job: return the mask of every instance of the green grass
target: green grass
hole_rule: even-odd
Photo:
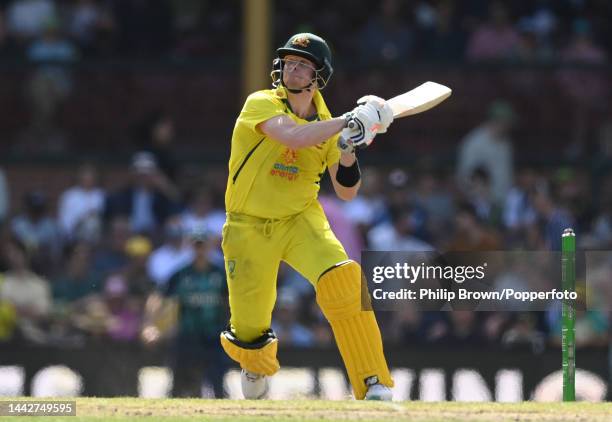
[[[142,419],[153,422],[196,421],[320,421],[401,421],[424,422],[469,421],[513,422],[520,421],[582,421],[586,422],[611,421],[612,403],[537,403],[529,402],[508,404],[504,403],[468,403],[446,402],[433,403],[417,402],[396,402],[392,403],[372,402],[308,400],[285,401],[210,400],[186,399],[92,398],[80,398],[76,400],[77,416],[53,417],[0,417],[0,421],[14,421],[75,422],[98,421],[124,422]]]

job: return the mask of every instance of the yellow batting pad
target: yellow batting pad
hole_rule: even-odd
[[[316,292],[317,301],[322,311],[330,323],[339,349],[345,365],[356,399],[364,399],[367,389],[365,379],[376,376],[381,384],[392,387],[393,383],[384,355],[380,331],[373,310],[363,311],[361,300],[362,294],[361,271],[360,267],[355,261],[348,261],[337,266],[323,274],[317,283]]]
[[[230,358],[239,363],[242,368],[254,373],[272,376],[281,368],[277,357],[278,340],[272,331],[259,341],[248,343],[242,342],[236,338],[230,330],[222,332],[220,336],[221,344],[224,350]]]

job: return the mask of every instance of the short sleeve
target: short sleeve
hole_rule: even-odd
[[[285,113],[285,107],[282,101],[266,91],[260,91],[252,94],[248,97],[240,114],[238,119],[238,123],[244,125],[249,129],[260,133],[256,128],[257,125],[275,116]]]
[[[340,151],[337,146],[337,143],[339,135],[337,135],[329,139],[327,144],[327,153],[326,160],[328,168],[335,164],[339,162],[340,158]]]

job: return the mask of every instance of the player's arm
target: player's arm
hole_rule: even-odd
[[[344,116],[328,120],[306,123],[308,124],[299,125],[286,115],[278,115],[263,122],[257,125],[257,129],[268,137],[275,140],[292,149],[299,149],[317,145],[339,133],[347,124],[347,120]]]
[[[342,152],[340,158],[339,163],[334,164],[329,167],[329,171],[333,186],[337,196],[341,199],[347,201],[351,200],[356,196],[361,185],[361,176],[357,159],[354,153],[346,153]]]

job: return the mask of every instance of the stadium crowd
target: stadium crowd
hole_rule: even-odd
[[[612,50],[609,22],[612,12],[609,2],[598,0],[540,0],[536,1],[436,0],[407,1],[385,0],[375,7],[364,0],[343,0],[333,2],[314,0],[309,2],[287,1],[275,3],[275,36],[278,44],[297,29],[324,33],[337,51],[353,52],[352,56],[367,64],[403,62],[416,59],[451,60],[455,59],[486,60],[492,59],[544,61],[558,59],[599,61]],[[0,51],[3,55],[38,60],[72,61],[82,57],[114,58],[119,57],[169,57],[178,59],[211,57],[234,60],[240,44],[240,2],[216,2],[187,0],[1,0],[0,5]]]
[[[179,143],[171,115],[154,112],[131,134],[134,148],[124,186],[109,188],[104,181],[112,169],[99,162],[82,163],[75,172],[75,182],[56,197],[43,189],[28,191],[19,203],[9,203],[15,182],[0,169],[0,344],[9,342],[77,346],[92,338],[152,345],[176,341],[179,360],[197,359],[198,347],[218,350],[218,334],[229,318],[220,243],[224,218],[225,169],[206,164],[194,176],[174,156]],[[344,203],[332,195],[328,180],[322,183],[320,199],[334,231],[352,258],[359,261],[361,250],[456,251],[523,250],[559,250],[562,229],[574,227],[581,249],[608,250],[612,247],[612,115],[593,131],[592,150],[580,150],[581,166],[519,166],[513,130],[522,112],[502,100],[493,102],[482,122],[467,133],[458,134],[453,167],[439,167],[425,155],[409,167],[364,166],[362,191],[356,200]],[[364,0],[318,1],[276,3],[275,36],[278,44],[297,29],[324,33],[343,61],[365,68],[417,61],[564,61],[604,64],[612,51],[612,3],[594,0],[520,1],[382,1],[375,11]],[[240,10],[238,2],[208,2],[197,0],[0,0],[0,58],[25,59],[34,63],[126,58],[235,60],[240,46]],[[407,306],[403,311],[378,313],[385,343],[399,345],[530,347],[535,353],[560,344],[560,313],[557,307],[541,312],[422,312]],[[283,346],[324,347],[334,342],[330,328],[317,307],[311,285],[286,265],[279,272],[277,305],[272,324]],[[68,70],[43,63],[28,83],[34,125],[42,133],[48,129],[53,109],[72,89]],[[604,347],[610,343],[610,314],[594,309],[577,313],[577,347]],[[598,103],[612,84],[607,80],[567,69],[557,75],[576,102]],[[594,275],[597,290],[586,291],[588,297],[611,302],[612,261],[601,260]],[[499,282],[521,286],[522,278],[546,277],[534,268]]]
[[[101,186],[97,168],[87,163],[78,168],[74,186],[68,186],[59,198],[49,198],[44,191],[29,191],[15,213],[7,214],[11,181],[2,176],[0,201],[3,225],[0,330],[2,341],[28,341],[40,343],[77,342],[88,336],[104,336],[121,341],[155,342],[176,331],[174,314],[178,308],[178,327],[214,340],[227,319],[222,255],[219,248],[224,219],[223,198],[224,179],[212,178],[202,184],[183,186],[179,183],[179,167],[165,147],[173,136],[173,122],[163,114],[148,122],[150,142],[132,156],[129,179],[121,189],[108,191]],[[320,197],[334,230],[353,259],[360,260],[360,250],[452,251],[559,250],[563,228],[575,227],[581,248],[606,250],[612,247],[612,125],[602,126],[597,154],[590,173],[583,168],[515,168],[511,132],[516,113],[509,104],[499,100],[491,105],[487,119],[464,137],[457,149],[456,170],[432,169],[425,159],[412,168],[365,167],[361,195],[351,202],[341,202],[324,183]],[[527,343],[539,351],[547,344],[558,343],[558,309],[538,313],[422,312],[407,308],[401,312],[382,313],[382,327],[387,343],[504,344]],[[274,316],[274,328],[284,343],[307,348],[332,342],[330,330],[316,307],[313,291],[306,280],[286,266],[279,275],[278,307]],[[579,316],[579,347],[608,344],[609,316],[594,309]],[[602,267],[600,298],[606,296],[611,262]],[[181,284],[195,277],[192,273],[203,274],[202,282],[188,288]],[[198,271],[192,265],[199,252],[205,260]],[[510,283],[522,284],[518,273]]]

